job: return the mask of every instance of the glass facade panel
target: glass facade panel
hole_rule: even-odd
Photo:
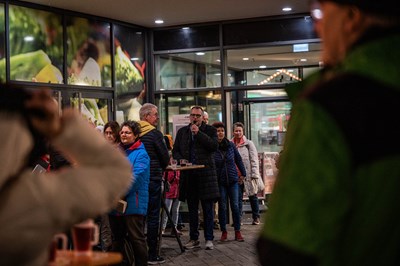
[[[0,4],[0,82],[5,82],[6,80],[6,68],[5,55],[6,57],[5,50],[6,33],[5,30],[5,19],[4,4]]]
[[[211,47],[216,47],[220,45],[219,34],[219,25],[209,25],[207,26],[186,27],[171,29],[154,30],[153,37],[154,51],[162,51],[184,49],[202,48]]]
[[[171,134],[173,137],[176,134],[173,123],[175,115],[185,115],[190,114],[190,108],[196,105],[201,106],[204,110],[208,112],[209,116],[209,124],[218,121],[222,121],[222,112],[221,93],[214,91],[207,91],[203,92],[186,93],[181,95],[171,94],[172,95],[162,94],[156,95],[156,105],[158,106],[159,110],[160,119],[159,120],[160,125],[159,126],[162,132]]]
[[[111,87],[111,60],[110,47],[111,43],[110,36],[110,23],[89,19],[77,17],[66,17],[67,29],[67,42],[68,46],[67,55],[68,77],[68,84],[86,86]]]
[[[146,97],[145,80],[146,67],[145,54],[145,35],[143,31],[137,29],[116,25],[114,26],[115,46],[115,79],[116,85],[115,89],[116,97],[116,113],[119,121],[132,120],[139,120],[139,110]]]
[[[107,99],[89,98],[71,97],[70,99],[71,107],[75,108],[75,109],[79,110],[83,117],[85,117],[89,122],[91,124],[96,127],[97,126],[104,126],[108,121],[108,103]]]
[[[9,5],[9,31],[10,65],[10,80],[50,83],[63,83],[63,39],[62,16],[50,12],[13,5]],[[1,75],[5,74],[5,71],[0,70]],[[5,76],[0,78],[5,81]],[[2,62],[1,67],[6,66]]]
[[[320,43],[306,43],[301,45],[287,45],[263,47],[240,49],[228,49],[226,53],[228,70],[227,77],[227,86],[259,85],[278,84],[296,82],[304,78],[304,69],[312,69],[316,68],[320,65],[321,51]]]
[[[165,55],[157,55],[155,58],[155,77],[156,89],[157,91],[164,90],[173,90],[199,88],[213,88],[221,86],[221,72],[220,55],[219,51],[207,51],[203,52],[177,53]]]

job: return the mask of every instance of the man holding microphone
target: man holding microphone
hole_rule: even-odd
[[[184,246],[188,249],[191,249],[200,247],[198,226],[199,222],[198,211],[200,201],[203,211],[205,248],[210,250],[214,248],[213,243],[213,228],[214,224],[213,203],[220,197],[213,154],[217,150],[218,144],[216,130],[215,128],[204,123],[203,118],[204,112],[201,106],[195,106],[191,108],[190,119],[190,124],[178,130],[173,149],[173,158],[178,160],[185,159],[194,164],[201,165],[205,165],[205,167],[200,169],[181,171],[180,181],[180,201],[187,201],[189,211],[190,241]]]

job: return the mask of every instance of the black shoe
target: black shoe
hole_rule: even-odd
[[[181,230],[186,227],[185,226],[184,224],[178,224],[177,227],[178,230]]]
[[[165,259],[162,257],[156,256],[158,257],[153,258],[149,258],[148,263],[148,265],[153,265],[165,263]]]

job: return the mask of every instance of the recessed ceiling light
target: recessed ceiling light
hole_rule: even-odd
[[[165,22],[161,19],[156,19],[155,22],[157,24],[162,24]]]
[[[248,61],[250,59],[246,57],[242,59],[244,61]]]
[[[201,56],[204,55],[206,54],[203,52],[198,52],[195,54]]]
[[[182,30],[188,30],[190,28],[188,27],[183,27]]]
[[[264,69],[268,67],[265,65],[260,65],[259,68]]]
[[[292,11],[292,8],[290,7],[285,7],[281,9],[283,10],[281,11],[287,12]]]

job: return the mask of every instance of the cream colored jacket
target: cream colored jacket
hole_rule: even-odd
[[[259,165],[258,153],[256,148],[253,142],[249,140],[243,135],[244,143],[239,145],[237,148],[241,157],[246,170],[246,176],[244,180],[244,185],[245,191],[248,196],[252,196],[257,193],[257,189],[252,182],[252,179],[260,178]]]
[[[5,266],[32,265],[42,266],[47,265],[49,244],[54,234],[67,231],[73,224],[88,218],[93,218],[108,211],[120,196],[124,195],[132,181],[130,166],[124,155],[105,141],[102,135],[96,131],[78,114],[63,122],[63,129],[61,133],[52,143],[58,149],[72,158],[77,166],[42,174],[33,174],[31,169],[21,169],[33,143],[31,136],[24,122],[20,116],[0,113],[0,139],[2,144],[0,151],[0,264]]]

